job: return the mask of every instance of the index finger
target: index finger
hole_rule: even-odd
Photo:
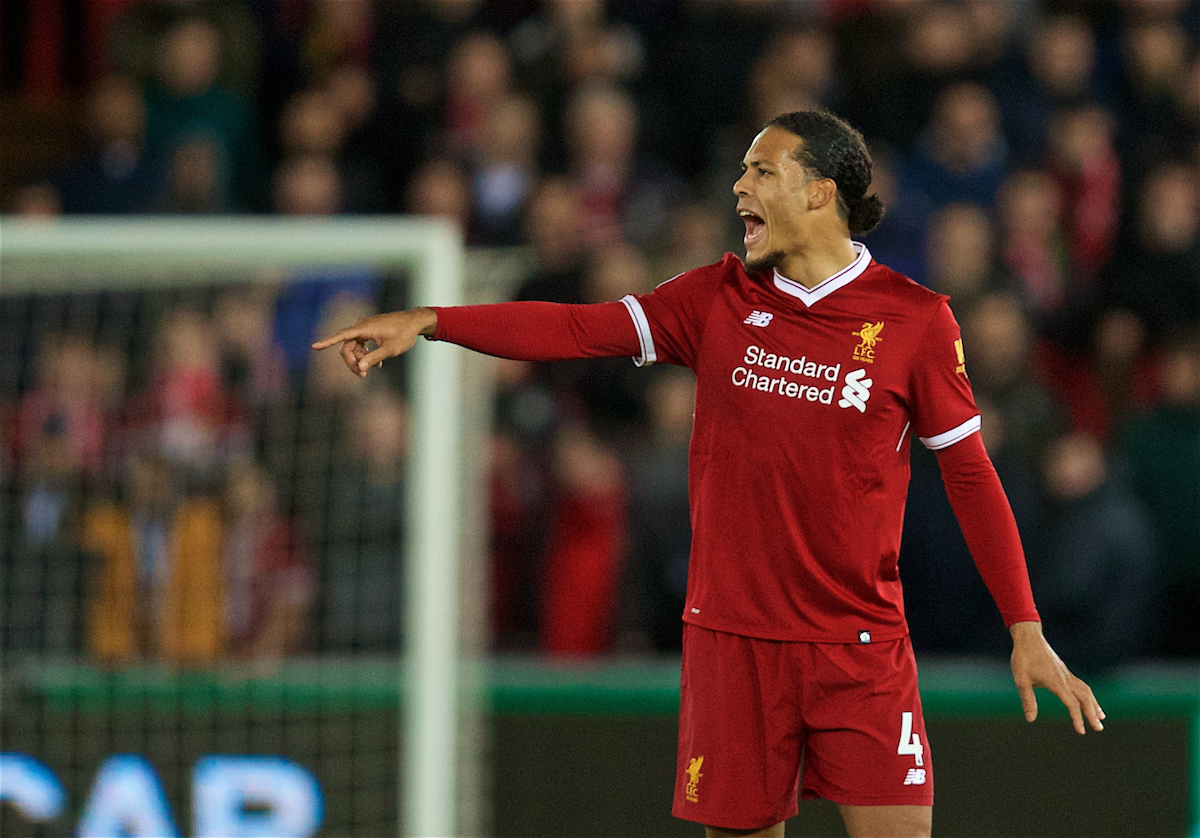
[[[369,337],[361,327],[353,326],[341,330],[310,345],[313,349],[320,350],[328,348],[336,344],[355,339],[365,339]]]

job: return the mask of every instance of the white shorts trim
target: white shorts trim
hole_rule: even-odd
[[[950,446],[962,440],[979,431],[981,427],[981,416],[977,415],[951,430],[929,437],[920,437],[920,441],[930,450],[940,450]]]
[[[657,361],[656,351],[648,319],[639,301],[632,295],[627,295],[620,300],[626,307],[633,321],[638,335],[641,351],[639,356],[633,359],[638,367],[653,365]]]

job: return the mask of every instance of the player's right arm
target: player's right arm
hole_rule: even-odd
[[[350,371],[363,378],[371,367],[411,349],[418,337],[451,342],[486,354],[518,360],[546,361],[596,357],[638,356],[641,351],[640,337],[627,304],[620,302],[585,305],[560,304],[530,301],[441,308],[419,308],[362,318],[354,324],[312,344],[318,351],[341,343],[341,355]]]
[[[720,286],[741,267],[735,256],[728,254],[720,263],[690,271],[661,284],[650,294],[625,296],[621,301],[587,305],[524,301],[465,306],[420,308],[362,318],[358,322],[312,344],[318,351],[341,343],[341,355],[351,372],[361,377],[382,361],[409,351],[419,336],[454,343],[485,354],[517,360],[548,361],[601,357],[632,357],[640,366],[661,361],[693,367],[698,356],[704,323],[712,301]]]

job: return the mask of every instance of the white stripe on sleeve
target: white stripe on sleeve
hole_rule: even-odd
[[[626,307],[634,323],[638,335],[641,351],[640,356],[633,360],[638,367],[653,365],[657,361],[656,351],[648,319],[639,301],[632,295],[628,295],[620,300]]]
[[[972,434],[979,431],[981,427],[981,415],[977,415],[951,430],[929,437],[920,437],[920,441],[930,450],[940,450],[950,446],[968,437]]]

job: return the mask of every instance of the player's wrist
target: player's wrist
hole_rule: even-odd
[[[420,307],[411,310],[412,314],[418,318],[419,329],[418,334],[427,338],[432,338],[437,329],[438,323],[438,315],[435,309],[428,307]]]
[[[1008,626],[1010,633],[1014,643],[1027,639],[1042,638],[1042,625],[1040,621],[1027,620],[1015,622]]]

